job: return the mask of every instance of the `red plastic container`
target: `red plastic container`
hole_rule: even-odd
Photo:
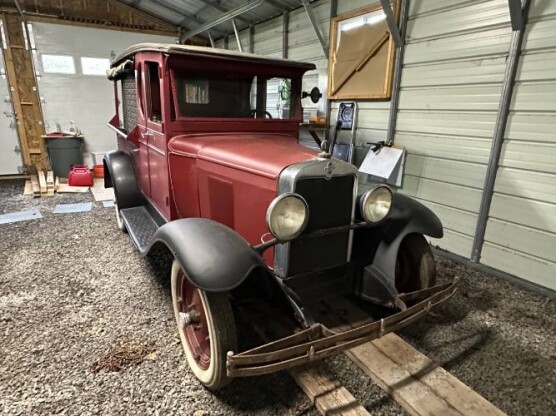
[[[70,170],[68,177],[68,184],[71,186],[93,186],[93,173],[89,170],[87,166],[74,165]]]
[[[104,178],[104,166],[101,164],[97,165],[94,165],[93,168],[93,173],[95,178]]]

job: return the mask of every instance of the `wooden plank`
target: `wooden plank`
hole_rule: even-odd
[[[315,406],[320,413],[324,415],[366,416],[371,415],[348,390],[338,382],[326,374],[320,366],[313,365],[309,367],[300,367],[289,370],[289,373]]]
[[[463,415],[468,416],[504,415],[506,414],[444,369],[408,344],[396,334],[391,333],[383,337],[344,352],[348,357],[383,389],[395,399],[410,415]],[[337,298],[326,303],[334,309],[342,311],[341,315],[337,315],[336,322],[340,322],[336,328],[346,330],[368,320],[368,315],[350,302],[344,299]]]
[[[24,165],[39,164],[42,168],[46,167],[46,153],[43,142],[40,138],[45,133],[42,113],[37,92],[37,87],[31,54],[25,47],[25,35],[23,31],[23,21],[20,15],[5,13],[3,15],[4,33],[6,38],[7,48],[5,48],[5,55],[6,71],[17,122],[16,126],[20,140]],[[39,149],[41,153],[31,153],[30,149]],[[31,103],[31,105],[25,105],[21,103]]]
[[[23,162],[26,165],[30,165],[31,161],[27,136],[27,133],[19,119],[19,117],[22,113],[22,109],[19,91],[17,87],[17,72],[15,68],[11,51],[12,45],[10,44],[9,35],[3,41],[8,43],[8,47],[4,49],[4,57],[7,77],[9,86],[11,87],[11,98],[16,120],[17,120],[16,124]],[[5,16],[3,14],[2,19],[4,28],[7,27]]]
[[[38,178],[40,189],[41,194],[46,194],[47,190],[46,177],[43,171],[41,170],[37,167]]]
[[[33,196],[36,197],[40,197],[41,195],[39,182],[37,176],[34,175],[30,178],[33,191]]]
[[[46,175],[47,195],[51,196],[54,195],[55,192],[54,187],[54,178],[53,171],[49,170]]]
[[[428,387],[452,406],[459,410],[464,415],[506,415],[502,411],[440,366],[421,353],[394,333],[374,341],[376,347],[389,356],[389,358],[411,374],[415,378]]]
[[[337,381],[332,378],[324,372],[318,363],[294,368],[288,371],[299,386],[315,406],[320,413],[324,415],[361,416],[369,416],[370,414],[348,390]],[[264,341],[268,341],[290,335],[296,326],[294,322],[288,322],[284,319],[267,319],[260,321],[252,321],[255,329]]]
[[[25,182],[23,195],[33,195],[33,188],[31,182],[31,180],[28,180]]]
[[[88,191],[90,187],[75,186],[71,186],[67,184],[61,183],[59,183],[56,192],[61,193],[84,193]]]

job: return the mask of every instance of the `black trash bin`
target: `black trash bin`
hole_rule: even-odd
[[[81,151],[83,143],[83,136],[53,136],[48,135],[44,137],[50,160],[53,172],[55,176],[67,178],[72,165],[83,165],[83,156]]]

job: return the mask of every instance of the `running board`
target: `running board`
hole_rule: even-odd
[[[122,209],[120,213],[131,238],[137,249],[143,254],[147,251],[151,244],[153,238],[156,232],[165,221],[150,207],[144,206]]]

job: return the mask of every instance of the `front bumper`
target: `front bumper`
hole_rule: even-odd
[[[297,333],[238,354],[228,353],[227,360],[227,373],[229,377],[240,377],[261,375],[287,369],[316,361],[381,337],[388,333],[396,331],[410,324],[424,316],[434,307],[442,303],[451,297],[457,289],[458,278],[451,283],[445,284],[398,296],[401,304],[418,299],[426,298],[406,309],[382,319],[342,332],[334,331],[319,323]]]

